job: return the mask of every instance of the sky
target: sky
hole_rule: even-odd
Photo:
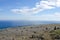
[[[0,0],[0,20],[25,20],[38,21],[60,21],[60,0]]]

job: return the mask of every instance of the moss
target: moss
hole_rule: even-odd
[[[55,33],[60,35],[60,30],[55,30]]]
[[[59,34],[60,36],[60,29],[58,30],[50,31],[50,33]]]

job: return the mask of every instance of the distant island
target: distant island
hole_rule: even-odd
[[[18,27],[8,28],[4,29],[0,29],[0,40],[60,40],[60,24],[42,24],[44,25],[31,26]]]

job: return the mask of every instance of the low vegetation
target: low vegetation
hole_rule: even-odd
[[[39,25],[36,27],[30,27],[32,26],[28,27],[27,25],[27,27],[23,27],[11,28],[4,29],[0,30],[0,40],[60,40],[60,24],[48,24],[46,25]]]

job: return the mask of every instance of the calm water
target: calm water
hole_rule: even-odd
[[[40,24],[60,24],[60,22],[54,21],[0,21],[0,29],[5,28],[11,27],[22,26],[28,25],[32,25],[37,24],[35,25]]]
[[[33,24],[29,21],[0,21],[0,29],[9,27],[13,27],[20,26],[30,25]]]

